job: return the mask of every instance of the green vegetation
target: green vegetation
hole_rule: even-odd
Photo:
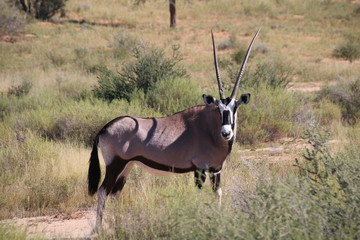
[[[358,50],[359,16],[359,4],[355,1],[277,0],[265,1],[239,0],[207,1],[179,1],[177,29],[168,29],[168,5],[161,1],[133,1],[95,0],[82,2],[67,0],[66,5],[66,18],[59,18],[59,12],[52,21],[44,22],[31,18],[25,25],[24,16],[11,5],[0,3],[0,189],[3,193],[0,198],[0,220],[14,217],[34,216],[56,212],[72,212],[79,208],[95,207],[96,199],[86,195],[86,177],[91,145],[94,137],[105,123],[118,116],[158,117],[172,114],[191,106],[202,104],[201,94],[208,93],[218,97],[211,48],[211,28],[219,47],[218,52],[225,93],[230,94],[249,42],[261,22],[262,28],[253,50],[240,85],[240,93],[251,93],[250,103],[238,109],[237,139],[232,154],[223,170],[223,206],[219,208],[208,183],[201,193],[195,189],[192,174],[170,177],[156,177],[136,168],[130,175],[119,202],[109,203],[110,227],[115,231],[105,232],[98,238],[103,239],[351,239],[359,239],[359,202],[360,90]],[[26,233],[0,222],[0,239],[21,239],[26,237]],[[279,146],[286,148],[286,144],[295,144],[281,159],[276,151],[261,156],[256,147],[272,148]],[[320,92],[307,89],[315,84],[321,87]],[[338,57],[350,61],[339,61]]]
[[[0,237],[1,239],[16,240],[21,240],[21,239],[25,240],[26,238],[26,232],[24,231],[20,231],[14,227],[6,225],[7,224],[0,224]]]
[[[334,86],[329,86],[320,91],[316,100],[325,99],[335,104],[340,108],[343,120],[350,124],[354,125],[359,121],[360,113],[360,78],[356,80],[349,82],[341,82]]]
[[[25,22],[22,17],[18,10],[14,7],[9,6],[7,3],[1,1],[0,6],[0,38],[1,38],[6,35],[14,36],[16,34],[24,27]]]
[[[134,62],[130,62],[123,67],[122,71],[117,74],[102,66],[95,66],[91,70],[100,73],[99,80],[99,85],[94,91],[95,96],[110,101],[117,99],[125,99],[129,102],[132,94],[135,90],[144,92],[146,94],[153,89],[157,82],[162,81],[170,81],[177,77],[186,77],[186,72],[184,68],[178,65],[178,63],[181,59],[181,57],[176,46],[172,50],[172,57],[170,58],[165,57],[164,51],[160,49],[139,45],[134,47],[133,52],[135,60]]]
[[[348,35],[345,41],[337,46],[333,51],[332,55],[337,58],[342,58],[349,61],[351,63],[355,60],[360,58],[360,37],[353,35]]]

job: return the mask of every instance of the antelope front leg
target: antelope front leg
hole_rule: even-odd
[[[220,186],[220,172],[216,172],[218,173],[211,173],[210,177],[211,181],[212,188],[219,202],[219,205],[221,205],[222,194],[222,190]]]
[[[206,171],[204,170],[195,170],[194,175],[195,181],[195,185],[200,189],[202,188],[204,181],[205,183],[206,177]]]

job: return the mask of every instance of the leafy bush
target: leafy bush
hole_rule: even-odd
[[[12,36],[17,33],[22,29],[25,24],[23,17],[22,17],[17,9],[13,7],[9,7],[8,4],[2,1],[0,4],[0,38],[6,35],[8,35]]]
[[[358,80],[351,82],[346,83],[346,82],[341,83],[334,86],[330,86],[326,87],[320,91],[316,99],[318,101],[323,100],[321,99],[326,99],[335,104],[339,106],[341,110],[343,120],[350,124],[354,124],[358,122],[360,118],[360,77]]]
[[[360,54],[359,45],[353,42],[348,41],[346,42],[345,42],[336,47],[333,52],[332,55],[337,58],[343,58],[346,60],[350,60],[348,61],[352,62],[357,59],[360,58]]]
[[[131,95],[134,90],[137,89],[144,92],[145,94],[153,88],[158,81],[169,80],[179,77],[186,77],[186,72],[182,66],[178,67],[177,65],[181,58],[177,47],[173,49],[172,56],[169,58],[165,57],[164,51],[157,48],[147,48],[144,46],[137,46],[134,50],[135,61],[131,62],[124,66],[121,72],[115,73],[105,67],[98,67],[93,70],[100,73],[99,80],[99,86],[94,89],[95,96],[110,101],[117,99],[125,99],[130,102]]]
[[[273,141],[282,137],[299,137],[302,133],[303,130],[311,126],[315,121],[312,115],[311,109],[304,99],[295,93],[289,92],[281,88],[271,89],[261,86],[254,89],[246,89],[253,94],[249,104],[241,107],[238,110],[238,117],[237,140],[244,144],[253,144],[261,142]]]
[[[146,97],[146,101],[147,105],[162,113],[166,115],[170,115],[174,113],[185,109],[192,106],[202,103],[201,98],[200,88],[195,82],[188,79],[178,78],[167,80],[163,80],[156,83],[153,89],[149,91]]]
[[[278,58],[271,58],[257,64],[255,70],[248,69],[244,74],[240,84],[241,87],[258,87],[265,84],[267,86],[271,88],[285,88],[291,82],[291,78],[293,71],[292,67],[287,63],[283,60]],[[240,69],[240,65],[233,63],[237,61],[235,57],[234,62],[230,62],[226,67],[231,81],[235,81],[237,77],[238,73]],[[239,58],[243,58],[242,56]]]
[[[327,99],[322,99],[324,100],[319,101],[318,106],[316,106],[315,110],[315,114],[320,124],[324,126],[329,126],[331,123],[336,122],[340,122],[342,118],[342,115],[340,107]]]
[[[98,78],[98,85],[93,91],[95,96],[108,101],[112,101],[116,99],[126,99],[129,103],[131,94],[135,89],[135,85],[131,82],[126,81],[124,77],[110,70],[105,67],[98,67],[97,70],[100,74]]]
[[[342,58],[346,60],[350,61],[350,63],[354,61],[355,60],[360,58],[360,39],[358,36],[354,36],[348,35],[350,36],[347,36],[345,41],[337,46],[333,51],[332,55],[337,58]]]
[[[17,85],[15,85],[11,86],[8,90],[8,95],[14,95],[18,97],[24,96],[28,94],[29,93],[32,86],[32,83],[30,81],[24,80],[23,80],[21,84]]]
[[[150,108],[144,108],[144,104],[133,100],[130,104],[124,101],[113,101],[111,105],[101,100],[88,97],[79,97],[75,92],[67,96],[60,88],[60,91],[46,91],[34,97],[18,98],[2,98],[5,100],[0,102],[0,107],[5,110],[3,121],[9,126],[14,129],[19,133],[30,131],[35,133],[45,139],[57,141],[78,143],[86,145],[92,145],[94,137],[105,124],[112,119],[121,115],[159,116],[160,115]]]
[[[181,55],[180,55],[178,46],[173,46],[172,51],[171,57],[166,57],[164,50],[153,47],[147,47],[143,45],[138,45],[133,51],[133,55],[136,59],[134,63],[127,64],[122,70],[120,74],[125,80],[126,82],[130,82],[134,84],[137,89],[141,89],[145,94],[153,87],[155,83],[161,80],[167,80],[172,79],[178,77],[184,77],[187,75],[185,70],[182,66],[178,66],[178,64],[182,59]]]

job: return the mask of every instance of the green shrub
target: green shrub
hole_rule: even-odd
[[[135,61],[129,63],[124,66],[121,72],[116,73],[102,66],[95,67],[92,71],[99,72],[100,74],[98,82],[100,84],[94,90],[95,96],[109,101],[116,99],[125,99],[129,101],[134,90],[137,89],[144,92],[145,94],[153,88],[158,81],[169,80],[179,77],[186,77],[186,71],[182,66],[177,66],[181,58],[177,47],[173,48],[172,57],[167,58],[164,51],[155,47],[137,46],[134,50]]]
[[[319,123],[324,126],[328,126],[332,123],[335,122],[340,122],[342,117],[341,108],[340,110],[339,106],[332,102],[326,99],[320,101],[318,106],[314,109],[314,112],[316,116]]]
[[[245,72],[239,86],[243,87],[252,87],[256,88],[261,85],[265,85],[271,88],[286,88],[291,81],[291,77],[293,72],[293,68],[287,63],[283,59],[275,58],[269,58],[264,61],[257,64],[254,70],[250,68]],[[227,66],[226,66],[229,78],[233,82],[235,82],[239,72],[241,65],[235,63],[237,62],[236,57],[233,61],[227,62]],[[241,55],[240,59],[244,57],[239,53]],[[242,63],[242,59],[240,63]]]
[[[357,59],[360,58],[360,52],[359,47],[360,45],[350,41],[346,41],[348,42],[345,42],[336,47],[333,52],[332,55],[337,58],[342,58],[351,62],[352,62]]]
[[[178,78],[174,78],[174,79],[158,81],[152,90],[150,90],[146,96],[146,101],[147,105],[160,112],[166,115],[170,115],[174,113],[185,109],[202,103],[200,88],[195,82],[188,79]]]
[[[88,145],[92,145],[94,137],[105,124],[112,119],[121,115],[133,115],[146,117],[151,116],[159,116],[159,114],[151,109],[144,107],[144,103],[133,100],[130,104],[124,100],[120,101],[116,100],[110,104],[101,100],[81,95],[82,90],[79,88],[79,92],[73,92],[69,93],[68,90],[63,90],[60,86],[60,91],[52,91],[48,90],[34,97],[18,98],[12,98],[3,97],[4,101],[4,106],[2,107],[2,98],[0,98],[0,106],[6,111],[3,117],[3,121],[10,127],[16,130],[20,134],[27,131],[31,131],[44,138],[57,141],[78,143]]]
[[[330,86],[326,87],[319,92],[316,100],[319,101],[323,99],[326,99],[340,107],[343,120],[350,124],[355,124],[359,121],[360,117],[360,79],[352,82],[345,82],[341,83],[334,86]]]
[[[116,99],[126,99],[129,103],[131,94],[135,89],[135,83],[127,81],[124,77],[110,70],[105,67],[98,67],[97,70],[100,74],[98,78],[98,85],[93,91],[95,96],[108,101],[112,101]]]
[[[31,82],[27,80],[23,80],[19,85],[15,85],[11,86],[8,90],[8,95],[14,95],[18,97],[21,97],[27,95],[30,91],[32,87],[32,83]]]
[[[359,36],[347,35],[345,40],[334,49],[332,55],[337,58],[342,58],[351,62],[360,58],[360,38]]]
[[[134,84],[136,88],[142,90],[145,94],[159,81],[164,80],[168,80],[177,77],[184,77],[187,75],[185,70],[182,66],[178,66],[178,64],[182,59],[177,46],[173,46],[172,51],[171,57],[166,57],[164,50],[153,47],[150,47],[142,45],[138,45],[133,51],[133,55],[136,59],[135,62],[126,65],[122,70],[120,74],[126,82],[130,82]]]
[[[303,98],[295,93],[289,92],[282,88],[269,89],[265,86],[261,86],[254,89],[248,90],[252,95],[250,102],[248,105],[241,106],[238,110],[238,117],[237,140],[244,144],[253,144],[261,142],[273,141],[283,137],[299,137],[302,133],[302,131],[312,125],[314,121],[310,107]]]

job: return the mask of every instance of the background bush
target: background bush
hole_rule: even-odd
[[[135,84],[126,80],[123,76],[110,70],[105,67],[99,66],[101,67],[97,67],[97,72],[99,73],[98,80],[98,85],[93,91],[95,96],[97,97],[111,102],[116,99],[126,99],[129,103],[132,92],[135,90]]]
[[[12,36],[22,30],[25,24],[25,20],[16,7],[13,6],[3,1],[1,2],[0,3],[0,38],[1,38],[6,35],[8,35]]]
[[[25,13],[29,14],[37,19],[46,20],[50,19],[52,17],[60,11],[63,16],[65,13],[65,9],[64,11],[65,4],[67,0],[30,0],[29,2],[25,0],[21,0],[17,1],[14,1],[20,9],[22,9]]]
[[[347,82],[343,82],[338,84],[334,86],[329,86],[320,91],[316,99],[318,100],[326,99],[335,104],[341,109],[342,119],[348,123],[353,125],[357,123],[360,116],[360,79],[356,79],[358,80]]]
[[[360,37],[355,35],[348,35],[344,38],[346,39],[334,49],[332,55],[337,58],[342,58],[346,60],[350,61],[350,63],[360,58]]]
[[[165,57],[165,51],[154,47],[150,47],[142,45],[139,45],[134,48],[133,55],[135,59],[134,61],[126,64],[119,73],[115,73],[105,67],[101,66],[95,67],[93,71],[97,72],[100,74],[98,78],[98,85],[94,90],[95,96],[110,101],[117,99],[126,99],[129,103],[133,91],[135,90],[144,92],[146,94],[153,89],[157,82],[162,81],[171,80],[178,77],[186,77],[187,75],[185,69],[181,66],[177,66],[181,58],[178,47],[173,47],[171,57]]]
[[[248,67],[244,74],[240,83],[241,88],[251,87],[255,88],[266,85],[267,87],[274,88],[286,88],[291,81],[292,76],[294,71],[291,65],[283,59],[279,57],[269,57],[261,62],[257,63],[254,69]],[[226,69],[231,82],[234,83],[236,80],[242,63],[242,59],[238,64],[236,60],[227,62]]]
[[[173,45],[171,56],[166,58],[164,50],[155,47],[151,47],[144,45],[138,45],[133,51],[133,55],[135,58],[135,62],[126,65],[122,70],[120,74],[125,80],[134,84],[136,88],[142,90],[146,94],[158,81],[163,80],[167,80],[172,79],[176,77],[184,77],[187,75],[186,71],[182,66],[177,64],[182,60],[181,55],[179,51],[179,47]]]
[[[202,94],[200,91],[200,87],[193,81],[186,78],[172,78],[174,79],[158,81],[155,85],[152,90],[149,91],[145,98],[146,104],[149,106],[165,115],[170,115],[196,105],[203,104],[202,98]]]
[[[250,92],[252,95],[251,99],[248,105],[241,106],[238,110],[238,117],[237,140],[242,144],[255,144],[261,142],[273,141],[283,137],[299,137],[302,133],[303,130],[311,126],[315,120],[311,117],[312,113],[305,100],[295,93],[289,92],[281,88],[269,89],[265,86],[260,86],[254,89],[247,89],[243,92]]]

